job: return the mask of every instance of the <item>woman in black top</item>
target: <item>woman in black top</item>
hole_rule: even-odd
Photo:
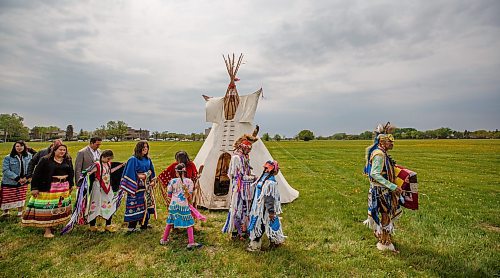
[[[71,189],[74,184],[73,177],[74,173],[71,159],[68,154],[66,145],[59,145],[52,150],[50,154],[42,158],[35,169],[32,177],[31,192],[32,196],[29,201],[27,206],[27,210],[23,217],[22,223],[26,226],[45,227],[45,232],[44,237],[49,238],[54,237],[51,227],[67,222],[71,215]]]

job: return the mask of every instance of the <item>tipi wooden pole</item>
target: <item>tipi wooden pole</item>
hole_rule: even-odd
[[[222,55],[225,63],[226,64],[226,68],[229,75],[230,77],[231,75],[230,68],[229,64],[224,55]]]
[[[241,64],[243,58],[243,54],[241,52],[239,59],[237,63],[236,69],[235,69],[234,73],[235,79],[237,74],[237,73]]]

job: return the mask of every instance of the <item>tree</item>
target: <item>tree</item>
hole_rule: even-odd
[[[411,134],[417,131],[415,128],[396,128],[393,133],[393,134],[396,139],[409,139],[411,138]]]
[[[196,141],[197,137],[197,134],[193,132],[194,133],[190,133],[192,134],[188,137],[191,139],[189,140]]]
[[[59,134],[60,128],[56,126],[50,126],[46,127],[42,126],[34,126],[31,131],[34,139],[39,139],[43,141],[50,139],[57,139],[61,137],[57,134]],[[67,130],[66,132],[65,136],[66,134],[67,136]]]
[[[164,140],[167,138],[168,138],[168,131],[164,131],[160,133],[160,138]]]
[[[264,133],[261,138],[263,141],[269,141],[270,137],[268,133]]]
[[[108,121],[108,123],[106,125],[106,130],[108,135],[113,138],[118,138],[117,135],[117,125],[115,121]]]
[[[361,133],[358,138],[362,140],[369,140],[373,138],[373,132],[369,131],[364,131],[366,132]]]
[[[100,128],[96,128],[96,131],[95,129],[94,134],[96,137],[105,138],[107,139],[108,135],[108,130],[107,132],[106,126],[102,125],[101,126]]]
[[[332,135],[332,139],[337,140],[342,140],[346,139],[347,136],[346,133],[337,133]]]
[[[198,140],[200,141],[204,141],[206,139],[206,135],[202,132],[198,134]]]
[[[463,139],[464,137],[464,133],[459,131],[453,131],[452,136],[453,138],[458,139]]]
[[[272,138],[276,141],[281,141],[282,139],[282,137],[278,134],[277,134]]]
[[[346,140],[356,140],[360,139],[359,136],[360,135],[347,135]]]
[[[50,139],[58,139],[61,137],[58,134],[60,130],[60,128],[56,126],[48,126],[50,127],[46,127],[46,137],[48,137]]]
[[[309,130],[301,130],[297,136],[299,140],[308,141],[313,140],[315,138],[313,132]]]
[[[443,128],[436,129],[435,132],[436,136],[438,139],[442,139],[449,138],[452,133],[452,130],[450,128],[446,128],[442,127]]]
[[[123,140],[128,130],[128,125],[123,121],[116,121],[118,122],[113,121],[109,121],[106,126],[106,128],[108,136],[115,138],[119,140]]]
[[[488,131],[484,130],[478,130],[470,133],[470,138],[475,139],[484,139],[491,138],[490,133]]]
[[[117,138],[120,140],[122,140],[125,136],[128,130],[128,125],[123,121],[118,121],[116,124],[116,130]]]
[[[24,118],[15,113],[9,114],[0,114],[0,128],[3,132],[4,137],[4,141],[11,140],[11,141],[20,140],[25,140],[29,139],[29,129],[24,126],[23,122]]]
[[[39,139],[43,141],[45,137],[45,134],[47,129],[46,127],[34,126],[31,131],[34,139]]]
[[[464,137],[465,139],[469,139],[470,137],[470,131],[466,130],[464,130]]]
[[[68,125],[66,129],[66,133],[65,140],[68,141],[72,140],[74,131],[72,125]]]
[[[153,130],[152,135],[155,140],[159,140],[158,139],[160,135],[161,134],[157,131],[154,131]]]
[[[500,133],[497,128],[493,133],[493,137],[492,138],[496,139],[500,139]]]
[[[77,137],[80,140],[87,141],[89,138],[89,132],[87,131],[83,131],[85,130],[81,129]]]

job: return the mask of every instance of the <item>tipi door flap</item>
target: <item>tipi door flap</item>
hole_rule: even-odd
[[[226,196],[229,192],[230,184],[230,180],[228,174],[229,164],[231,160],[231,156],[228,152],[223,152],[219,157],[215,174],[214,185],[214,192],[213,192],[215,196]]]

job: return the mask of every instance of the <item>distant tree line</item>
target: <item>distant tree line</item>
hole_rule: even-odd
[[[109,121],[92,131],[88,131],[81,129],[76,133],[72,124],[68,125],[65,130],[55,126],[34,126],[31,130],[23,124],[24,118],[15,113],[11,114],[0,114],[0,142],[15,141],[20,140],[45,141],[62,138],[67,141],[76,140],[81,140],[85,141],[89,140],[92,136],[96,136],[106,140],[120,141],[132,138],[126,138],[127,134],[130,137],[128,124],[123,121]],[[134,138],[157,140],[172,140],[179,141],[183,140],[198,141],[206,139],[205,133],[194,133],[186,134],[164,131],[154,131],[150,134],[148,130],[134,130]]]
[[[472,131],[465,130],[463,131],[457,131],[445,127],[432,130],[420,131],[414,128],[398,128],[392,133],[396,139],[500,139],[500,133],[497,128],[495,131],[480,130]],[[373,139],[373,131],[366,131],[359,134],[355,134],[337,133],[327,137],[317,137],[318,140],[369,140]]]
[[[396,139],[500,139],[500,133],[498,129],[493,131],[481,130],[472,131],[466,130],[462,131],[458,131],[443,127],[437,129],[424,131],[420,131],[414,128],[398,128],[392,133]],[[313,132],[309,130],[303,130],[293,137],[294,140],[300,140],[304,141],[317,140],[369,140],[373,139],[374,133],[371,131],[365,131],[359,134],[336,133],[330,136],[314,136]],[[284,137],[277,134],[272,138],[268,133],[264,133],[261,138],[265,141],[275,140],[273,141],[288,140],[293,139]]]
[[[92,131],[86,131],[82,129],[75,134],[73,125],[68,125],[65,131],[56,126],[35,126],[31,130],[23,124],[24,118],[15,113],[10,114],[0,114],[0,140],[4,141],[29,140],[44,141],[62,138],[68,141],[73,140],[87,140],[92,136],[97,136],[106,139],[118,141],[124,140],[130,127],[123,121],[110,121],[104,124]],[[449,128],[442,127],[434,130],[420,131],[414,128],[398,128],[393,132],[395,139],[500,139],[500,133],[497,128],[495,131],[482,130],[470,131],[469,130],[459,131],[453,130]],[[304,141],[317,140],[369,140],[373,139],[373,132],[367,131],[358,134],[336,133],[330,136],[315,136],[313,132],[309,130],[301,130],[297,135],[292,138],[287,138],[284,135],[276,134],[272,136],[268,133],[264,133],[261,137],[263,141],[300,140]],[[154,131],[149,135],[149,131],[143,130],[147,132],[146,139],[157,140],[185,140],[198,141],[206,139],[205,133],[196,133],[186,134],[163,131]]]
[[[444,127],[436,129],[421,131],[411,127],[409,128],[398,128],[393,132],[394,138],[399,139],[500,139],[500,133],[497,129],[493,131],[487,130],[479,130],[473,131],[467,130],[461,131],[453,130],[450,128]],[[292,138],[287,138],[278,134],[272,137],[268,133],[264,133],[261,138],[265,141],[296,140],[306,141],[315,140],[369,140],[373,139],[373,131],[365,131],[359,134],[336,133],[329,136],[314,136],[313,132],[305,128]]]
[[[156,140],[173,140],[180,141],[184,140],[197,141],[202,141],[206,139],[206,135],[203,133],[193,133],[187,134],[170,132],[166,131],[161,132],[157,131],[153,131],[152,134],[151,139]]]

